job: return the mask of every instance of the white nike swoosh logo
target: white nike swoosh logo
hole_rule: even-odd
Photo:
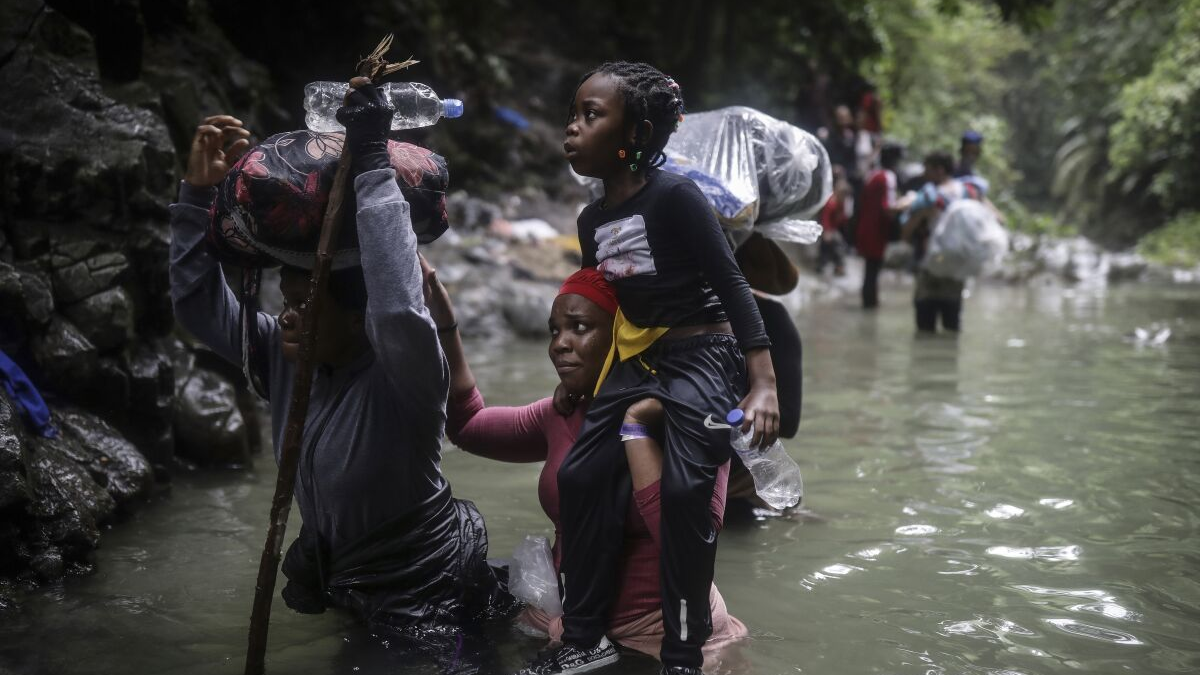
[[[704,426],[709,429],[727,429],[731,428],[730,425],[722,423],[715,422],[711,414],[709,414],[703,421]]]

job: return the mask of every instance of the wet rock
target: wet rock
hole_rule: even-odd
[[[20,606],[17,601],[16,594],[16,590],[11,582],[0,577],[0,616],[7,614],[15,613],[20,610]]]
[[[99,357],[92,378],[75,392],[73,398],[87,403],[89,408],[104,414],[108,419],[119,425],[125,425],[133,419],[133,412],[129,406],[131,386],[129,375],[125,369],[119,354]]]
[[[113,497],[93,479],[85,467],[81,466],[75,457],[86,456],[86,452],[79,448],[74,440],[64,433],[55,438],[30,437],[31,449],[27,465],[32,496],[28,512],[34,519],[34,538],[57,545],[67,557],[83,557],[97,546],[100,535],[100,525],[110,518],[116,507]]]
[[[464,231],[477,231],[487,229],[491,224],[502,216],[502,210],[500,206],[470,195],[465,191],[460,190],[450,193],[447,197],[446,206],[449,219],[455,228]]]
[[[1141,256],[1133,252],[1122,252],[1109,255],[1108,280],[1111,282],[1139,280],[1149,268],[1148,262]]]
[[[116,287],[101,292],[63,308],[62,312],[77,325],[92,344],[101,352],[123,345],[133,335],[134,321],[133,305],[129,294],[124,288]]]
[[[9,223],[9,232],[11,236],[11,243],[17,258],[29,260],[50,254],[50,240],[45,224],[34,220],[19,219]]]
[[[249,461],[250,446],[247,435],[247,426],[238,406],[236,390],[230,381],[211,371],[198,368],[187,375],[176,399],[174,427],[178,454],[205,464],[243,464]]]
[[[161,475],[174,457],[175,442],[173,424],[176,385],[173,364],[169,355],[146,344],[140,344],[128,354],[126,368],[130,378],[130,409],[131,423],[124,425],[125,431]]]
[[[19,506],[28,501],[28,487],[24,474],[22,428],[23,423],[4,391],[0,388],[0,512]]]
[[[87,337],[71,322],[56,315],[44,333],[32,342],[32,351],[45,379],[56,391],[69,392],[82,383],[91,381],[96,369],[96,349]]]
[[[0,312],[12,316],[16,316],[39,325],[43,325],[49,322],[55,305],[53,296],[43,276],[33,269],[15,267],[0,261]]]
[[[149,463],[134,445],[101,418],[80,410],[67,408],[53,413],[52,420],[59,430],[79,453],[74,458],[87,469],[92,478],[108,492],[118,505],[149,495],[153,482],[153,473]]]
[[[1069,261],[1063,272],[1064,277],[1070,281],[1077,282],[1090,282],[1094,281],[1102,283],[1106,280],[1108,272],[1108,258],[1095,244],[1079,236],[1066,242],[1069,255]]]
[[[65,566],[62,554],[58,549],[51,547],[37,554],[30,560],[29,565],[42,581],[52,581],[62,577],[65,570]]]
[[[506,319],[501,312],[496,311],[501,301],[497,288],[483,285],[477,286],[463,286],[460,291],[453,294],[457,321],[461,335],[471,337],[481,337],[509,335],[509,328]]]
[[[557,286],[542,283],[513,281],[500,292],[502,314],[513,331],[522,337],[539,338],[546,336],[547,322],[554,299],[557,294]]]
[[[0,71],[0,84],[12,98],[24,102],[18,106],[4,106],[0,120],[13,142],[4,152],[12,168],[9,207],[20,217],[47,217],[51,220],[76,221],[114,231],[126,229],[129,205],[144,191],[164,191],[173,183],[170,168],[147,163],[147,147],[159,153],[174,154],[164,123],[150,110],[123,105],[105,94],[94,66],[32,49],[14,54],[8,67]],[[47,121],[53,120],[55,134],[45,134]]]
[[[129,268],[129,263],[125,256],[117,251],[95,255],[55,269],[53,277],[55,295],[61,303],[74,303],[99,293],[121,281]]]
[[[130,380],[130,403],[132,411],[140,417],[160,421],[167,421],[171,419],[175,393],[174,369],[170,359],[166,354],[155,351],[147,344],[139,344],[126,355],[126,367]]]
[[[161,219],[134,224],[128,240],[130,257],[135,273],[135,303],[141,309],[138,328],[139,334],[160,336],[168,334],[174,327],[173,310],[169,294],[169,249],[170,237],[169,230],[161,225],[169,220],[165,213]]]
[[[1071,262],[1071,252],[1067,241],[1043,238],[1039,243],[1034,253],[1034,259],[1039,269],[1057,276],[1064,276]]]

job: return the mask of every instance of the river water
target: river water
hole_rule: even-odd
[[[731,609],[753,633],[709,668],[708,673],[980,673],[1200,673],[1200,430],[1200,296],[1195,287],[1134,285],[1105,288],[980,288],[968,300],[961,337],[914,339],[907,296],[893,289],[878,314],[863,314],[846,299],[810,305],[796,314],[805,342],[805,421],[789,449],[805,471],[807,509],[790,517],[732,522],[721,536],[716,577]],[[23,614],[0,627],[0,671],[62,675],[241,673],[249,611],[275,471],[264,457],[251,472],[199,472],[178,477],[171,494],[105,534],[95,574],[38,590],[25,598]],[[267,670],[272,673],[435,673],[428,663],[356,627],[341,614],[297,615],[275,601]],[[456,495],[475,500],[488,520],[493,556],[506,556],[524,534],[550,531],[534,495],[538,465],[495,464],[451,449],[443,463]],[[556,381],[539,342],[470,345],[482,389],[492,403],[523,403],[548,394]],[[511,672],[540,645],[500,624],[491,632],[498,650],[486,672]],[[1172,337],[1160,346],[1131,337],[1137,327],[1170,328]],[[652,660],[630,655],[613,673],[657,673]]]

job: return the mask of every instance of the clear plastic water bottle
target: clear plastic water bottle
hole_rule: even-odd
[[[803,482],[799,466],[788,454],[782,444],[777,440],[765,448],[752,447],[753,429],[744,435],[740,429],[744,419],[744,412],[736,407],[727,414],[726,421],[731,427],[731,444],[752,476],[757,494],[772,508],[780,510],[794,506],[803,498]]]
[[[433,126],[441,117],[456,118],[463,114],[463,102],[457,99],[440,99],[430,87],[421,83],[405,82],[387,82],[380,87],[395,110],[391,125],[392,130]],[[343,104],[349,85],[345,82],[318,81],[307,84],[304,91],[305,122],[308,129],[318,132],[331,132],[344,131],[344,127],[336,119],[336,112]]]

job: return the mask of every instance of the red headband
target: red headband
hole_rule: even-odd
[[[592,301],[608,313],[615,316],[618,306],[618,302],[613,288],[595,268],[587,267],[579,270],[566,279],[560,288],[559,295],[568,294],[575,294],[580,295]]]

